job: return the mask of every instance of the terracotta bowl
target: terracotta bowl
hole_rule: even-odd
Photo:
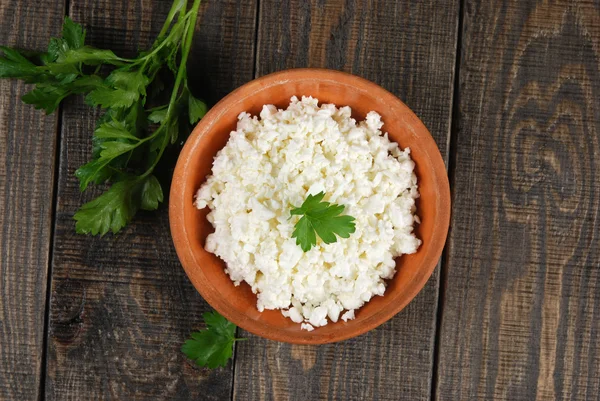
[[[334,342],[360,335],[386,322],[406,306],[423,287],[433,271],[442,253],[449,225],[450,205],[449,185],[444,163],[436,144],[425,126],[407,106],[392,94],[370,81],[342,72],[318,69],[296,69],[271,74],[248,83],[229,94],[210,110],[193,131],[182,151],[175,170],[170,195],[169,215],[171,231],[178,256],[191,282],[210,305],[233,323],[257,335],[273,340],[303,344],[318,344]],[[300,325],[282,316],[280,310],[257,312],[256,297],[245,283],[236,288],[224,271],[224,262],[203,248],[207,235],[214,230],[206,218],[207,210],[197,210],[193,204],[194,194],[210,173],[214,156],[227,142],[231,131],[236,128],[238,113],[245,111],[257,116],[264,104],[273,104],[281,108],[286,108],[292,95],[308,95],[318,98],[321,103],[332,103],[338,106],[350,105],[355,119],[363,119],[369,111],[374,110],[381,114],[384,124],[382,129],[403,148],[410,147],[416,170],[421,197],[417,204],[421,224],[416,226],[416,233],[423,242],[417,253],[397,258],[397,274],[388,282],[385,296],[377,296],[356,312],[356,319],[346,322],[330,323],[311,332],[300,330]]]

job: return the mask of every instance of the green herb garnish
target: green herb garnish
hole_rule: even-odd
[[[181,133],[187,136],[192,126],[208,111],[205,103],[193,96],[188,88],[186,66],[192,42],[200,1],[195,0],[188,11],[188,0],[175,0],[160,33],[150,49],[131,59],[121,58],[110,50],[98,49],[84,44],[86,33],[82,26],[65,17],[61,38],[51,38],[47,52],[38,53],[0,47],[0,78],[16,78],[35,85],[34,89],[22,97],[23,101],[49,114],[55,110],[63,99],[74,94],[86,94],[86,102],[92,106],[98,106],[105,110],[94,131],[92,160],[74,172],[80,183],[80,191],[85,191],[90,183],[99,184],[111,182],[110,188],[97,198],[83,205],[74,216],[77,233],[103,235],[110,231],[116,233],[130,221],[139,209],[154,211],[163,200],[163,189],[153,173],[168,145],[174,144]],[[169,74],[174,82],[170,90],[164,87]],[[161,99],[166,93],[170,97]]]
[[[336,235],[343,238],[348,238],[350,234],[355,232],[355,228],[354,217],[345,215],[340,217],[346,206],[333,204],[322,201],[325,195],[324,191],[316,195],[309,195],[300,207],[294,207],[291,211],[291,215],[300,215],[302,216],[295,225],[295,229],[292,234],[292,238],[296,238],[296,244],[300,246],[304,252],[310,251],[311,247],[316,245],[316,236],[318,235],[326,244],[335,243],[337,239]]]
[[[187,357],[195,361],[198,366],[207,367],[213,369],[219,366],[225,366],[233,353],[233,344],[237,341],[247,340],[244,338],[235,338],[235,332],[236,326],[227,320],[217,312],[208,312],[203,314],[203,318],[207,326],[205,330],[198,331],[191,334],[191,338],[184,343],[181,350]]]

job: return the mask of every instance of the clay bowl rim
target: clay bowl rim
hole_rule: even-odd
[[[184,146],[178,159],[171,186],[169,205],[169,216],[171,233],[178,257],[189,279],[208,304],[230,321],[243,329],[261,337],[277,341],[298,344],[321,344],[337,342],[361,335],[388,321],[410,303],[423,288],[437,265],[444,249],[450,221],[450,189],[445,165],[436,143],[428,130],[409,107],[394,95],[373,82],[348,73],[333,70],[313,68],[301,68],[276,72],[248,82],[227,95],[214,106],[196,126]],[[436,217],[431,238],[427,246],[430,249],[421,263],[402,302],[376,312],[360,324],[350,328],[346,327],[326,336],[320,336],[317,329],[309,336],[301,338],[291,337],[284,332],[269,330],[260,322],[247,317],[223,298],[217,289],[207,279],[192,250],[188,228],[189,223],[185,223],[184,212],[185,202],[193,202],[184,196],[187,168],[202,140],[203,135],[211,130],[220,117],[231,107],[252,96],[257,89],[263,90],[295,81],[307,79],[331,82],[351,86],[360,91],[368,91],[389,102],[393,102],[406,113],[412,114],[411,123],[416,126],[422,135],[423,147],[427,149],[427,155],[433,166],[431,173],[438,196],[436,204]]]

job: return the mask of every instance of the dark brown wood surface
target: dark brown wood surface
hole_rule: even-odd
[[[241,332],[251,340],[237,345],[234,363],[214,371],[197,368],[178,351],[189,332],[202,327],[201,313],[210,309],[185,277],[171,243],[165,205],[155,213],[142,213],[120,235],[94,238],[75,235],[72,217],[77,208],[95,193],[80,194],[73,170],[89,159],[91,134],[98,114],[77,98],[66,101],[59,114],[47,117],[19,101],[27,86],[0,80],[0,290],[0,400],[432,400],[599,400],[600,394],[600,224],[596,216],[600,207],[600,5],[597,0],[505,1],[445,0],[310,0],[208,0],[202,5],[190,65],[192,90],[212,103],[253,77],[292,67],[322,67],[348,71],[378,83],[404,100],[429,127],[449,165],[453,197],[452,225],[442,271],[437,269],[425,288],[405,310],[380,328],[352,340],[325,346],[298,346],[272,342]],[[48,2],[6,0],[0,1],[0,43],[42,50],[51,35],[58,34],[64,11],[86,26],[91,44],[128,56],[149,45],[160,28],[172,0],[52,0]]]
[[[459,8],[458,1],[338,1],[332,2],[310,1],[262,1],[260,5],[259,26],[257,49],[257,76],[293,67],[322,67],[342,70],[356,74],[378,83],[401,98],[419,115],[436,139],[442,155],[446,156],[452,103],[456,37]],[[243,333],[252,340],[238,344],[234,386],[234,399],[239,400],[384,400],[429,400],[432,380],[438,296],[439,272],[437,268],[426,287],[410,305],[393,319],[379,328],[357,338],[335,344],[320,346],[300,346],[276,343]]]
[[[453,218],[449,244],[438,372],[437,400],[597,400],[600,396],[600,254],[598,215],[600,204],[600,67],[600,3],[590,1],[467,1],[464,8],[458,106],[456,114]]]
[[[57,115],[47,116],[20,102],[20,97],[28,91],[29,87],[20,83],[2,80],[0,84],[0,338],[0,400],[34,400],[39,398],[42,374],[47,277],[51,238],[57,127]],[[33,0],[18,2],[0,2],[0,44],[45,51],[49,35],[59,35],[64,8],[62,0],[54,0],[43,3]]]
[[[92,195],[80,195],[74,170],[89,158],[91,150],[90,138],[99,114],[82,103],[82,98],[66,103],[62,124],[59,180],[50,311],[50,324],[46,394],[47,400],[228,400],[231,392],[232,367],[213,371],[196,368],[178,349],[193,330],[201,328],[201,314],[210,309],[186,278],[173,248],[165,205],[154,213],[142,213],[120,235],[92,238],[75,234],[72,217],[77,208]],[[190,72],[203,68],[213,91],[206,96],[222,96],[252,78],[255,13],[254,5],[228,2],[206,2],[199,17],[193,59],[190,63]],[[134,55],[136,48],[149,46],[161,27],[170,6],[170,1],[117,2],[110,0],[71,1],[70,15],[88,27],[88,36],[92,45],[113,49],[117,54]],[[203,59],[210,58],[211,69],[204,68]]]

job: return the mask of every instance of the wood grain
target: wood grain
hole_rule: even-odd
[[[20,101],[20,97],[31,88],[15,81],[1,80],[0,86],[0,215],[0,400],[38,400],[41,380],[48,263],[51,238],[52,213],[57,129],[57,115],[47,116]],[[22,1],[0,1],[0,44],[28,49],[45,50],[50,36],[58,34],[64,10],[63,0],[54,0],[43,3],[32,0]]]
[[[173,248],[168,225],[167,209],[164,205],[155,213],[142,213],[120,235],[95,238],[76,235],[72,218],[75,211],[92,194],[80,195],[73,171],[89,159],[91,144],[90,138],[99,112],[90,109],[78,98],[64,108],[53,268],[48,365],[47,400],[221,400],[230,398],[232,367],[213,371],[198,369],[180,353],[180,346],[193,330],[201,327],[201,314],[210,309],[189,282],[182,269]],[[202,71],[212,83],[210,96],[222,96],[237,86],[252,78],[255,7],[252,3],[240,4],[234,1],[212,2],[203,5],[195,38],[194,54],[188,69],[194,77],[201,69],[198,61],[210,57],[212,69]],[[88,36],[94,46],[114,49],[117,54],[133,55],[136,49],[148,46],[160,29],[171,3],[146,0],[135,2],[100,0],[71,0],[70,16],[88,26]],[[198,96],[206,96],[203,86],[195,85],[193,89]]]
[[[421,117],[436,139],[443,155],[446,155],[453,88],[453,75],[459,2],[417,1],[269,1],[261,0],[260,7],[257,58],[257,74],[262,75],[285,68],[302,67],[324,67],[348,71],[374,81],[399,96]],[[408,307],[388,323],[365,335],[341,343],[316,347],[291,345],[272,342],[244,333],[251,341],[238,344],[234,385],[234,399],[241,400],[430,400],[439,277],[437,269],[426,287]]]
[[[600,128],[600,3],[590,1],[523,1],[483,2],[466,0],[464,10],[464,21],[454,180],[454,210],[449,246],[446,291],[444,302],[437,395],[437,400],[597,400],[600,393],[600,348],[597,343],[600,330],[600,230],[597,222],[600,196],[599,176]]]

